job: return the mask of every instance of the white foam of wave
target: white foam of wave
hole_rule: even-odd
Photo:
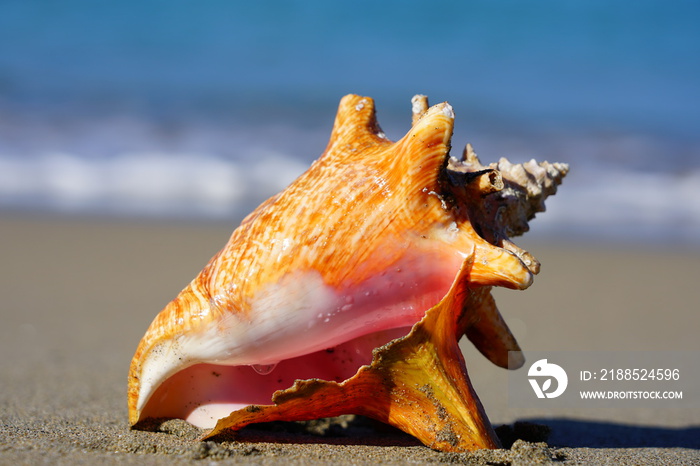
[[[189,216],[228,219],[245,215],[266,198],[280,191],[307,168],[309,164],[274,151],[259,149],[245,161],[233,161],[209,154],[150,152],[132,152],[109,158],[93,159],[57,152],[30,157],[0,157],[0,206],[40,207],[63,212],[112,214],[156,217]],[[572,169],[557,195],[547,200],[547,211],[532,222],[532,235],[545,234],[572,235],[604,239],[670,239],[700,245],[700,170],[682,174]]]
[[[0,157],[0,204],[7,206],[37,206],[65,212],[165,216],[195,215],[219,218],[241,215],[261,201],[284,188],[306,168],[305,164],[273,151],[259,151],[249,161],[237,163],[208,154],[176,154],[157,152],[135,152],[104,159],[91,159],[65,153],[55,152],[33,157]]]
[[[700,245],[700,170],[681,174],[592,170],[577,173],[572,171],[555,197],[547,199],[547,215],[540,214],[533,225],[535,231],[567,233],[599,239],[667,240]]]

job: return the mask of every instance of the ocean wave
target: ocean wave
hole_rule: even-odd
[[[226,159],[216,155],[203,153],[129,152],[108,158],[87,158],[62,152],[54,152],[32,157],[0,157],[0,208],[29,208],[68,213],[111,215],[156,218],[193,217],[217,220],[241,218],[261,202],[283,189],[308,167],[309,162],[293,158],[288,154],[259,148],[243,161]],[[665,172],[631,171],[574,166],[558,193],[547,201],[547,214],[540,214],[532,224],[532,236],[568,236],[607,240],[671,240],[700,245],[700,169],[679,174]]]
[[[631,241],[676,242],[700,246],[700,170],[694,170],[679,174],[664,172],[641,172],[618,170],[582,170],[578,172],[574,169],[565,180],[557,195],[547,200],[547,212],[532,223],[534,228],[544,233],[602,240]]]
[[[194,215],[215,218],[224,218],[240,216],[267,197],[283,189],[306,168],[306,164],[278,153],[270,152],[254,154],[254,160],[243,163],[226,160],[209,154],[146,152],[125,153],[118,156],[104,159],[91,159],[65,153],[56,152],[29,158],[0,157],[0,205],[7,207],[30,206],[70,213],[91,213],[162,217]]]

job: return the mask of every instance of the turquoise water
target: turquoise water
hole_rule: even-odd
[[[104,2],[86,1],[48,2],[22,0],[5,2],[0,7],[0,82],[4,101],[46,100],[91,102],[130,99],[158,104],[168,101],[203,105],[222,100],[232,105],[258,95],[271,100],[292,96],[302,102],[322,103],[349,92],[374,95],[392,103],[420,91],[440,100],[464,102],[503,118],[518,117],[556,123],[564,119],[577,124],[633,126],[695,134],[700,116],[700,27],[700,4],[693,1],[609,1],[391,2],[330,2],[134,1]]]
[[[349,92],[375,97],[382,126],[393,139],[406,131],[412,94],[427,93],[433,102],[449,100],[457,112],[455,147],[471,140],[486,161],[505,156],[520,161],[533,157],[571,163],[573,172],[543,220],[543,229],[555,232],[582,231],[595,222],[589,234],[624,236],[633,230],[651,238],[672,235],[693,241],[700,227],[700,79],[700,3],[692,1],[491,1],[459,2],[183,1],[5,1],[0,4],[0,205],[11,208],[101,212],[131,215],[236,216],[284,185],[323,150],[338,99]],[[591,209],[591,199],[603,201],[584,223],[569,211]],[[270,180],[268,167],[277,167],[277,178]],[[677,201],[690,198],[691,206]]]

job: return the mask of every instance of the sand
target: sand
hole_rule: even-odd
[[[475,387],[494,426],[526,421],[551,429],[548,440],[517,423],[515,438],[520,437],[510,449],[462,454],[436,453],[405,435],[359,419],[319,427],[275,426],[268,430],[247,429],[236,442],[196,442],[198,431],[174,420],[163,425],[160,432],[130,431],[126,411],[126,372],[135,347],[154,315],[185,286],[227,239],[234,225],[141,222],[2,214],[0,218],[0,263],[2,268],[0,332],[0,464],[189,464],[202,461],[263,464],[399,464],[412,463],[525,464],[555,461],[570,464],[700,464],[700,412],[697,408],[680,410],[662,409],[552,410],[516,409],[508,407],[505,371],[490,364],[467,343],[462,346]],[[524,238],[518,241],[543,262],[542,272],[527,292],[499,291],[495,298],[523,348],[562,350],[667,350],[700,351],[698,328],[700,252],[671,248],[530,243]]]

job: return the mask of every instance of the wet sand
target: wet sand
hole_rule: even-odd
[[[196,441],[197,431],[177,422],[166,423],[159,432],[139,432],[128,429],[126,406],[126,374],[135,346],[156,313],[186,285],[227,239],[234,225],[189,223],[144,222],[28,216],[0,214],[0,263],[2,268],[0,330],[0,464],[188,464],[204,459],[233,463],[276,464],[398,464],[413,463],[524,464],[558,461],[567,464],[700,464],[700,414],[697,409],[534,410],[508,408],[506,371],[490,364],[467,343],[462,344],[472,380],[494,426],[525,421],[550,428],[546,444],[524,430],[511,449],[463,454],[433,452],[407,436],[358,419],[309,431],[293,426],[245,430],[238,441],[218,443]],[[525,238],[517,240],[543,263],[542,272],[527,292],[499,290],[495,299],[523,348],[542,350],[663,350],[700,351],[698,327],[700,252],[687,250],[532,243]]]

